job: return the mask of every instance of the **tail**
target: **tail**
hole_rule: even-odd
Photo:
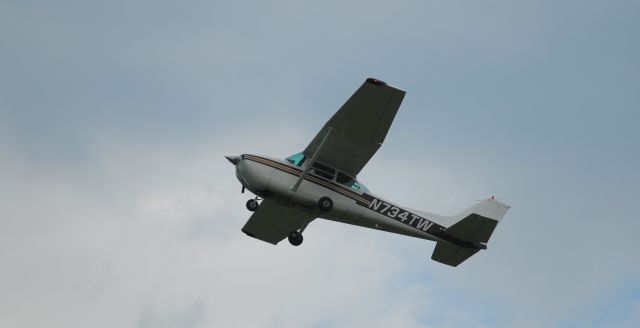
[[[436,261],[455,267],[476,253],[481,249],[486,249],[486,245],[498,223],[502,218],[510,207],[505,204],[492,199],[487,199],[478,203],[457,215],[450,217],[439,217],[441,222],[437,222],[446,228],[443,232],[442,241],[437,242],[436,246],[431,258]]]

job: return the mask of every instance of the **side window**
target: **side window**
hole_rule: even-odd
[[[309,172],[311,173],[327,179],[332,180],[335,174],[335,169],[332,168],[320,163],[316,162],[314,163],[313,163],[312,167]]]
[[[351,188],[357,190],[361,190],[368,193],[369,191],[367,187],[360,183],[356,181],[352,184]]]
[[[351,178],[352,177],[346,175],[341,172],[339,172],[337,176],[337,182],[344,185],[349,186],[351,186],[355,181],[355,179]]]
[[[304,154],[302,153],[299,153],[295,154],[286,158],[286,160],[290,163],[299,167],[303,164],[306,158]]]
[[[353,178],[341,172],[338,172],[337,178],[337,182],[344,185],[349,187],[355,190],[359,190],[363,187]]]

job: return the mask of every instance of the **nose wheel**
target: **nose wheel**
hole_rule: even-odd
[[[254,212],[258,209],[259,205],[257,199],[251,199],[246,202],[246,207],[249,211]]]

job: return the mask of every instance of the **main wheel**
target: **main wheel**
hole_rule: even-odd
[[[303,240],[303,236],[300,232],[296,231],[293,231],[289,234],[288,239],[292,246],[298,246],[302,244]]]
[[[319,209],[324,212],[327,212],[331,210],[333,206],[333,201],[328,197],[323,197],[319,199],[318,204]]]
[[[246,204],[246,208],[250,211],[254,212],[258,209],[259,205],[258,201],[254,199],[249,199]]]

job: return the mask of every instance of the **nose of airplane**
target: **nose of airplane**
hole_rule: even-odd
[[[225,156],[226,159],[234,165],[236,165],[240,162],[241,158],[240,156]]]

